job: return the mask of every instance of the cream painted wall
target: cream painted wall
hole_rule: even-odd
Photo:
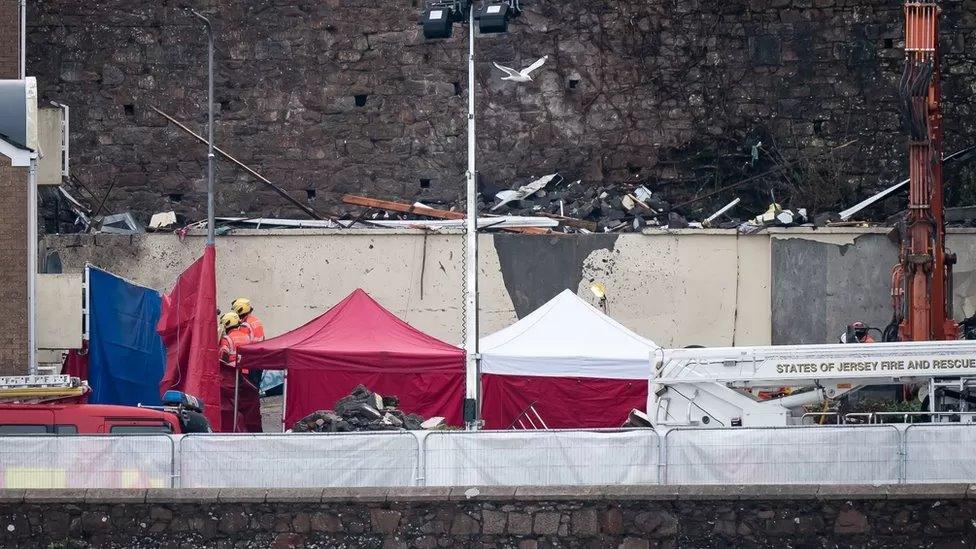
[[[553,244],[586,236],[530,237],[511,269],[537,262],[544,255],[557,264],[552,272],[569,273],[578,294],[595,304],[588,287],[590,280],[599,280],[607,286],[610,315],[636,332],[664,346],[770,344],[772,336],[772,239],[801,239],[842,250],[822,257],[828,258],[856,253],[860,262],[872,265],[873,257],[887,257],[895,244],[882,237],[886,229],[790,229],[749,236],[736,235],[734,231],[694,230],[619,235],[604,248],[594,246],[581,263],[552,253],[534,255],[532,251],[553,251]],[[416,327],[455,345],[462,341],[461,296],[463,240],[459,234],[428,234],[398,230],[342,231],[302,230],[278,231],[237,231],[218,238],[218,291],[220,307],[226,309],[233,297],[250,296],[271,335],[292,329],[327,310],[354,289],[361,286],[386,307]],[[166,291],[203,249],[203,237],[195,234],[181,241],[173,234],[154,233],[130,237],[114,235],[57,235],[44,238],[46,249],[59,254],[66,273],[80,273],[86,261],[144,285]],[[506,287],[506,283],[545,285],[529,276],[503,276],[494,235],[481,235],[480,261],[481,329],[483,336],[517,321],[512,293],[526,289]],[[948,246],[959,255],[954,288],[955,319],[976,312],[976,229],[953,229],[948,236]],[[850,283],[842,261],[836,265],[812,265],[779,275],[778,290],[789,294],[792,276],[805,276],[806,272],[825,273],[832,296],[820,294],[806,296],[822,305],[856,289],[882,301],[887,300],[886,278],[867,289]],[[55,306],[41,306],[39,316],[39,338],[60,336],[43,332],[57,328],[61,311]],[[827,307],[825,323],[840,326],[850,318]],[[859,236],[874,240],[872,246],[855,246]],[[877,269],[887,272],[888,259],[878,259]]]
[[[621,235],[613,250],[599,250],[592,253],[584,265],[584,276],[576,292],[596,305],[596,299],[588,289],[591,279],[606,284],[609,314],[622,324],[663,346],[757,344],[768,344],[770,335],[769,288],[769,239],[764,236],[741,236],[728,232],[700,231],[696,234],[679,234]],[[743,262],[753,266],[757,271],[739,277]]]
[[[242,231],[219,238],[217,258],[219,307],[226,310],[234,297],[247,296],[252,300],[270,335],[283,333],[317,316],[360,286],[386,307],[411,324],[443,340],[456,344],[462,341],[461,322],[462,240],[459,234],[440,235],[398,231],[309,231]],[[578,293],[590,301],[594,299],[588,288],[591,277],[607,284],[610,315],[628,327],[662,345],[703,345],[760,344],[769,342],[768,238],[764,236],[737,236],[731,232],[706,231],[692,234],[619,235],[613,250],[597,250],[587,257],[579,277]],[[67,272],[80,272],[86,261],[143,285],[167,291],[180,273],[200,254],[203,237],[191,236],[182,241],[170,234],[155,233],[130,237],[110,235],[46,237],[47,249],[57,251]],[[481,235],[480,262],[481,330],[483,336],[518,320],[491,235]],[[761,267],[747,277],[738,277],[742,261]]]
[[[38,274],[36,290],[37,294],[37,316],[39,320],[37,332],[37,346],[41,349],[55,349],[80,348],[82,340],[82,319],[83,303],[82,276],[80,271],[72,274]]]

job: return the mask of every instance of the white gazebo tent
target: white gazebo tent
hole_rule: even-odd
[[[655,343],[634,333],[567,289],[515,324],[481,339],[480,346],[483,393],[482,413],[487,428],[507,428],[520,425],[519,419],[529,413],[537,426],[541,423],[550,428],[595,427],[619,427],[632,408],[644,409],[646,402],[652,353],[659,348]]]

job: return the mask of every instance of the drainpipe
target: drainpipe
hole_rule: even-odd
[[[26,75],[26,0],[19,0],[20,18],[20,69],[19,78],[24,79]]]
[[[38,160],[36,154],[30,161],[28,176],[28,218],[27,222],[28,230],[27,272],[28,276],[27,286],[28,294],[28,374],[37,375],[38,371],[36,337],[36,284],[37,274],[38,236],[37,217],[38,213],[37,202],[37,166]]]

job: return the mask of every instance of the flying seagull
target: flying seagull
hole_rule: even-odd
[[[519,71],[500,65],[496,61],[492,64],[498,69],[506,73],[508,75],[501,78],[503,80],[508,80],[516,82],[527,82],[532,81],[530,74],[544,64],[548,58],[548,54],[536,61],[526,68]]]

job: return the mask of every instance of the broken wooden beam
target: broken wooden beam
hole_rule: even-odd
[[[441,219],[463,219],[467,216],[463,213],[398,202],[376,199],[355,195],[343,195],[342,202],[346,204],[397,212],[419,215]],[[526,227],[511,227],[500,229],[510,232],[526,234],[553,234],[549,229]]]
[[[539,216],[546,217],[557,220],[563,225],[569,227],[585,229],[591,232],[598,232],[598,223],[594,221],[588,221],[556,214],[544,213],[540,213],[534,214]]]

